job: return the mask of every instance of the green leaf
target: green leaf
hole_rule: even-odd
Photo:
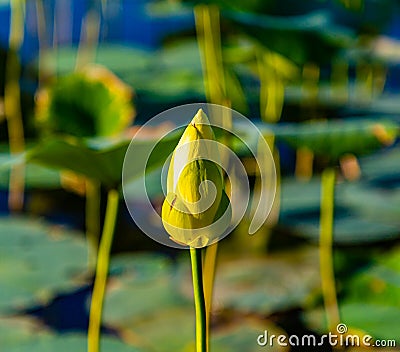
[[[297,123],[283,124],[276,127],[276,138],[287,143],[294,148],[307,148],[317,155],[328,157],[335,161],[345,154],[350,153],[358,156],[371,153],[378,149],[393,143],[398,134],[399,128],[397,124],[389,120],[379,119],[375,120],[367,119],[354,119],[356,118],[337,121],[314,121],[307,123]]]
[[[146,351],[159,352],[184,351],[194,351],[195,327],[194,308],[160,308],[156,314],[147,316],[146,319],[137,320],[128,326],[127,330],[134,333],[139,343]],[[229,326],[220,326],[218,330],[211,332],[210,350],[217,352],[240,352],[244,351],[253,352],[262,350],[269,351],[283,351],[284,349],[277,346],[266,346],[261,348],[257,343],[257,337],[262,334],[267,330],[269,334],[283,334],[285,333],[269,322],[262,323],[244,319],[240,319],[240,321],[230,323]]]
[[[313,290],[317,288],[319,283],[317,250],[311,249],[305,249],[300,251],[283,253],[266,259],[249,258],[234,260],[223,263],[219,266],[216,274],[215,293],[215,300],[221,308],[229,308],[244,312],[248,312],[268,314],[303,305]]]
[[[400,313],[400,308],[392,306],[359,303],[340,304],[340,311],[342,316],[342,320],[346,325],[359,328],[373,336],[374,338],[385,339],[395,339],[397,343],[400,343],[398,320]]]
[[[123,327],[127,324],[140,321],[150,316],[156,315],[161,310],[165,310],[169,308],[184,306],[186,302],[179,296],[174,284],[176,280],[172,264],[167,258],[159,255],[151,254],[136,254],[135,256],[129,255],[120,255],[112,259],[110,269],[111,276],[104,304],[104,322],[115,327]]]
[[[362,183],[343,182],[336,185],[335,200],[334,244],[349,244],[391,240],[399,236],[398,225],[398,192],[381,192],[377,189],[367,187]],[[293,234],[319,242],[320,189],[321,187],[319,178],[315,178],[308,182],[303,182],[292,179],[283,179],[281,190],[281,201],[280,226],[287,229]]]
[[[73,333],[63,334],[56,334],[52,332],[33,320],[22,318],[0,318],[0,334],[1,346],[4,351],[11,352],[69,352],[73,351],[80,352],[85,352],[87,349],[87,336],[84,334]],[[125,344],[118,339],[107,336],[101,337],[101,349],[105,351],[126,352],[141,352],[137,347]]]
[[[280,346],[275,339],[272,347],[270,344],[260,347],[257,342],[257,337],[267,331],[269,338],[272,335],[278,336],[287,334],[276,326],[269,322],[256,322],[249,320],[241,319],[241,321],[229,327],[224,327],[214,332],[211,332],[211,350],[218,352],[240,352],[244,351],[249,352],[272,351],[286,351],[288,347]]]
[[[45,302],[56,293],[72,290],[81,284],[77,279],[87,268],[87,246],[82,235],[54,226],[46,225],[42,222],[16,217],[2,217],[0,221],[0,288],[0,312],[11,312],[16,309],[22,309],[34,303]]]
[[[152,56],[150,52],[136,48],[129,47],[118,44],[107,44],[101,43],[96,49],[96,54],[95,63],[103,65],[116,74],[121,77],[130,72],[134,72],[147,71],[149,67],[149,63]],[[78,53],[77,47],[56,47],[56,50],[46,50],[41,58],[44,69],[49,71],[51,73],[66,74],[75,70],[77,51]]]
[[[42,166],[30,164],[25,166],[25,188],[30,189],[52,189],[60,187],[60,174],[59,172]],[[9,153],[0,153],[0,189],[8,189],[9,185],[10,169],[12,165],[18,163],[19,160],[23,161],[23,159],[16,157],[11,156]]]
[[[57,137],[45,140],[41,143],[27,152],[26,157],[27,162],[37,163],[50,168],[69,170],[82,175],[99,181],[104,185],[108,187],[119,187],[121,183],[123,165],[126,151],[130,143],[129,139],[116,139],[112,140],[108,139],[96,138],[85,140],[81,140],[73,138],[66,138]],[[146,170],[150,171],[162,165],[177,143],[177,137],[173,137],[164,139],[156,145],[156,151],[152,153],[148,161]],[[144,140],[139,142],[135,140],[135,146],[138,157],[145,155],[152,150],[155,143],[153,140]],[[137,166],[141,163],[129,165],[129,174],[132,179],[143,176],[145,171]]]
[[[375,304],[370,304],[363,302],[351,303],[342,303],[339,305],[341,317],[341,322],[347,325],[350,334],[353,334],[352,329],[356,329],[358,333],[361,333],[361,337],[367,334],[372,336],[375,339],[381,339],[396,340],[396,344],[400,343],[399,335],[398,320],[400,313],[400,308],[394,306]],[[322,334],[328,333],[323,309],[319,309],[306,313],[304,317],[305,323],[309,328]],[[337,331],[332,331],[332,334],[337,334]]]
[[[387,251],[374,258],[371,264],[359,271],[345,287],[345,302],[358,303],[388,305],[396,307],[400,298],[400,251],[398,247],[393,250]]]

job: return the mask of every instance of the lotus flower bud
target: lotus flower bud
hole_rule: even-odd
[[[175,242],[193,247],[203,247],[214,242],[229,225],[231,218],[231,212],[230,201],[224,190],[223,172],[220,166],[220,160],[218,145],[206,114],[200,109],[184,132],[172,156],[167,179],[167,195],[162,208],[162,218],[164,227]]]

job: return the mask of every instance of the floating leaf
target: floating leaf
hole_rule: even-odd
[[[178,307],[184,305],[185,302],[179,297],[174,283],[176,279],[174,276],[173,268],[169,260],[162,256],[151,254],[142,254],[140,255],[131,256],[125,255],[112,258],[110,271],[111,277],[104,305],[104,320],[106,323],[116,327],[123,327],[125,324],[140,321],[150,316],[156,315],[160,310],[164,310],[170,307]]]
[[[344,288],[344,293],[346,298],[345,302],[371,304],[390,305],[394,307],[398,306],[398,302],[400,298],[400,251],[398,248],[384,253],[376,257],[370,265],[360,270]]]
[[[280,346],[275,340],[272,347],[268,342],[265,346],[259,346],[256,339],[267,331],[269,338],[272,335],[278,336],[287,334],[276,326],[268,322],[255,322],[250,320],[242,319],[241,321],[229,327],[222,328],[212,333],[211,340],[211,350],[219,352],[240,352],[244,351],[249,352],[272,351],[286,351],[288,347]],[[262,339],[261,342],[265,342]]]
[[[129,324],[128,331],[132,331],[139,345],[143,347],[146,351],[159,352],[182,351],[194,351],[195,347],[194,342],[195,334],[194,313],[193,309],[188,308],[163,309],[159,309],[157,313],[149,316],[145,319],[139,320],[134,323]],[[227,327],[220,326],[218,330],[211,332],[210,350],[217,352],[268,351],[282,351],[286,349],[276,346],[268,346],[260,347],[257,343],[257,337],[262,334],[267,330],[269,334],[283,334],[285,333],[269,322],[254,322],[244,319],[239,320],[241,321],[233,322]]]
[[[55,334],[45,328],[33,320],[22,318],[0,318],[0,334],[1,346],[4,351],[11,352],[69,352],[73,351],[80,352],[85,352],[87,349],[87,335],[75,333],[67,334]],[[133,346],[125,344],[115,338],[104,336],[101,339],[101,349],[105,351],[126,352],[139,352],[140,350]]]
[[[221,262],[217,270],[215,286],[215,309],[221,309],[228,308],[243,312],[250,312],[267,314],[303,305],[308,296],[319,286],[318,255],[316,249],[305,249],[297,252],[285,252],[269,258],[245,258]],[[182,283],[182,291],[191,298],[191,287],[186,278]],[[183,278],[189,277],[189,273],[182,274]]]
[[[362,187],[351,183],[343,183],[336,186],[334,234],[334,243],[341,244],[364,243],[391,240],[400,236],[396,212],[397,198],[386,195],[380,195],[381,202],[391,199],[391,203],[386,203],[381,210],[377,209],[378,203],[373,202],[372,197],[375,201],[377,191],[371,190],[372,196],[366,188],[365,195],[357,199],[358,195],[351,192],[358,187]],[[320,184],[319,179],[315,178],[308,182],[304,182],[292,180],[283,180],[281,190],[281,208],[280,225],[289,229],[292,233],[319,242],[320,230],[320,208]],[[378,216],[388,208],[391,211],[383,215],[383,219]],[[371,215],[376,211],[376,216]]]
[[[37,221],[14,217],[2,217],[0,221],[0,288],[0,312],[12,312],[13,310],[26,308],[30,304],[48,300],[56,293],[72,290],[81,284],[77,279],[87,268],[87,252],[86,243],[82,237],[73,232],[64,230],[55,226],[50,226]]]
[[[399,211],[400,207],[400,190],[389,189],[385,190],[381,188],[373,187],[360,183],[351,183],[346,185],[346,187],[340,187],[337,194],[342,204],[348,207],[364,218],[369,220],[388,224],[398,226],[400,225]]]
[[[134,72],[147,71],[149,67],[149,63],[152,57],[151,52],[140,49],[117,44],[101,43],[96,49],[96,56],[94,62],[103,65],[116,74],[121,77],[130,72]],[[66,74],[75,70],[76,58],[78,51],[78,47],[65,47],[61,46],[54,50],[48,50],[43,52],[41,57],[43,68],[47,70],[51,73],[55,72],[59,74]]]
[[[400,297],[400,248],[395,248],[389,251],[385,251],[373,256],[368,264],[364,267],[360,269],[351,277],[347,278],[342,290],[340,304],[341,322],[346,324],[350,329],[353,328],[380,339],[396,339],[397,343],[400,342],[398,321],[400,314],[400,309],[398,305]],[[320,332],[326,329],[323,313],[319,309],[305,314],[305,318],[308,325],[314,329]]]
[[[384,181],[397,181],[397,188],[400,188],[400,165],[398,161],[400,160],[400,147],[394,147],[393,149],[382,151],[370,156],[365,157],[360,159],[360,164],[362,172],[364,177],[374,185],[378,186],[380,188],[385,188]],[[391,185],[393,184],[389,183],[387,189],[392,189]]]
[[[276,132],[276,138],[283,141],[295,148],[307,148],[318,155],[325,156],[335,160],[348,153],[356,155],[362,155],[370,153],[384,146],[392,144],[397,136],[399,128],[397,124],[389,120],[377,119],[379,120],[363,119],[345,119],[347,120],[301,123],[282,124]]]
[[[116,139],[112,140],[106,139],[96,138],[85,140],[80,140],[72,138],[60,138],[47,139],[26,153],[26,158],[27,162],[33,162],[52,168],[69,170],[82,175],[102,182],[105,186],[112,187],[117,187],[121,184],[122,170],[125,154],[130,142],[128,139]],[[156,147],[157,152],[152,154],[147,163],[147,170],[150,171],[155,168],[161,166],[175,146],[177,142],[177,137],[173,137],[164,139],[158,143]],[[138,156],[148,154],[153,148],[154,144],[153,140],[144,140],[141,142],[135,142],[135,146]],[[128,165],[130,177],[134,178],[143,176],[144,171],[134,165]]]
[[[39,189],[58,188],[60,187],[60,172],[41,166],[31,164],[33,165],[27,165],[25,171],[25,188],[30,189],[35,188]],[[0,188],[4,189],[8,189],[9,183],[10,171],[8,167],[2,167],[8,163],[13,163],[14,157],[7,153],[0,153]]]
[[[400,315],[400,308],[392,306],[359,302],[357,303],[343,303],[339,304],[341,319],[341,323],[346,324],[351,335],[354,329],[363,336],[367,334],[372,336],[375,339],[380,339],[395,340],[398,345],[400,342],[399,335],[398,318]],[[304,317],[305,323],[309,328],[322,334],[328,333],[326,325],[324,311],[321,309],[305,313]],[[336,330],[331,333],[337,334]]]

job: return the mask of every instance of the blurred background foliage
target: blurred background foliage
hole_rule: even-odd
[[[273,150],[279,173],[279,189],[272,215],[266,225],[253,237],[247,235],[248,218],[220,245],[212,320],[212,351],[260,351],[255,339],[266,329],[272,334],[322,334],[328,331],[321,289],[319,258],[321,175],[327,168],[335,171],[333,239],[333,260],[341,321],[357,334],[369,333],[376,339],[394,339],[400,345],[400,240],[400,153],[398,140],[400,101],[400,3],[395,0],[252,0],[244,1],[102,0],[82,1],[52,0],[0,0],[0,346],[8,351],[85,351],[89,301],[93,283],[93,264],[104,217],[107,190],[120,188],[123,158],[130,139],[139,126],[157,113],[180,104],[207,101],[228,105],[246,115],[259,127]],[[105,351],[192,351],[194,323],[190,279],[184,253],[157,245],[138,231],[121,201],[117,220],[104,311],[102,346]],[[146,182],[154,207],[159,208],[163,197],[158,174],[165,157],[174,149],[179,137],[177,133],[160,142],[150,162]],[[230,144],[248,169],[254,195],[258,191],[259,175],[248,149],[235,139]],[[166,125],[148,129],[148,140],[143,141],[143,151],[164,132]],[[258,141],[240,126],[236,132],[248,144]],[[312,350],[296,345],[291,350]]]

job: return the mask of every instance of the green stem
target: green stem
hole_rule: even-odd
[[[94,285],[91,302],[89,319],[88,336],[88,352],[99,352],[100,331],[103,303],[107,279],[109,264],[110,250],[111,248],[118,210],[119,195],[117,190],[110,190],[108,193],[107,207],[103,231],[99,247]]]
[[[218,242],[215,243],[207,247],[204,260],[203,285],[204,283],[204,294],[206,313],[206,330],[207,348],[207,352],[209,347],[210,327],[210,320],[212,304],[213,290],[214,285],[216,268],[216,264],[218,249]]]
[[[86,236],[88,244],[88,266],[89,270],[93,270],[95,268],[96,264],[98,248],[98,242],[100,231],[100,209],[101,197],[100,190],[101,192],[100,182],[92,179],[85,179],[86,189],[86,203],[85,214]]]
[[[190,252],[192,268],[193,287],[194,291],[194,296],[196,319],[196,352],[207,352],[206,324],[207,326],[206,317],[206,309],[205,304],[203,284],[202,269],[202,248],[190,248]]]
[[[340,319],[336,293],[335,280],[332,249],[333,239],[334,209],[335,170],[332,168],[327,168],[322,172],[321,189],[321,204],[320,227],[320,270],[322,290],[323,297],[327,320],[328,327],[330,331],[335,331],[336,327],[340,322]]]

